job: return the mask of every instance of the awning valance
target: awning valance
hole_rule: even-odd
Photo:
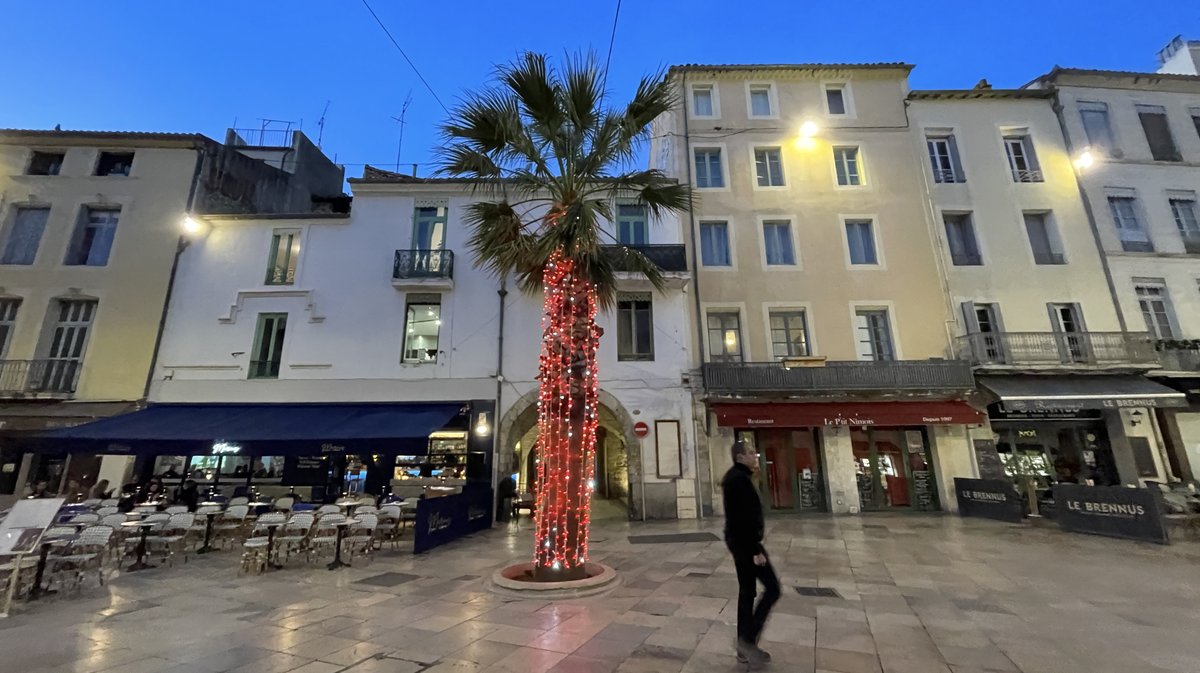
[[[1051,411],[1148,407],[1187,407],[1186,395],[1137,375],[1043,375],[1039,376],[978,376],[978,383],[997,398],[1006,412]]]
[[[265,455],[310,455],[322,453],[396,451],[426,452],[429,434],[446,427],[463,411],[465,403],[290,404],[154,404],[143,410],[74,427],[44,432],[35,439],[39,447],[50,450],[86,451],[99,453],[178,454],[208,454],[218,442],[227,445],[224,450]]]
[[[954,401],[906,402],[879,402],[813,403],[716,403],[712,405],[720,426],[741,428],[756,427],[884,426],[904,426],[934,424],[973,424],[986,422],[986,415],[963,402]]]

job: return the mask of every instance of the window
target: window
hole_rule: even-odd
[[[974,231],[970,214],[964,213],[945,213],[943,217],[953,265],[957,266],[976,265],[982,265],[982,259]]]
[[[1116,146],[1109,120],[1108,108],[1106,104],[1097,102],[1080,102],[1080,114],[1084,129],[1090,146],[1094,149],[1103,151],[1112,157],[1116,155]]]
[[[1181,157],[1171,134],[1165,108],[1160,106],[1144,105],[1135,106],[1153,158],[1157,161],[1181,161]]]
[[[120,208],[84,207],[63,264],[70,265],[103,266],[107,264],[120,214]]]
[[[282,350],[286,331],[287,313],[261,313],[258,317],[255,342],[250,363],[248,379],[274,379],[278,378],[282,356]]]
[[[721,150],[716,148],[696,149],[695,154],[696,176],[696,188],[723,188],[724,184],[721,157]]]
[[[33,265],[50,213],[49,207],[17,207],[5,235],[3,252],[0,256],[0,264],[23,265]]]
[[[132,164],[134,157],[134,153],[130,152],[101,152],[99,158],[96,169],[95,175],[100,176],[129,176]]]
[[[857,309],[855,315],[857,343],[858,360],[883,361],[890,361],[895,359],[887,309]]]
[[[750,85],[749,90],[750,112],[750,117],[770,117],[774,115],[772,108],[772,93],[770,85]]]
[[[850,263],[854,265],[878,265],[878,260],[876,250],[876,244],[873,232],[873,224],[871,220],[847,220],[845,224],[846,233],[848,244]]]
[[[1043,176],[1040,170],[1033,147],[1031,138],[1027,135],[1004,135],[1004,142],[1011,173],[1015,182],[1043,182]]]
[[[44,391],[63,392],[73,392],[77,383],[97,304],[95,300],[56,300],[58,312],[51,340],[46,352],[47,364],[41,373],[39,389]]]
[[[617,209],[617,238],[619,243],[626,245],[646,245],[648,241],[648,228],[646,210],[644,205],[618,204]]]
[[[773,356],[777,359],[806,356],[811,355],[807,327],[806,315],[804,310],[770,310],[769,315]]]
[[[828,115],[847,115],[848,106],[847,106],[845,86],[841,85],[827,85],[825,88],[825,95]]]
[[[969,339],[973,357],[979,360],[990,363],[1005,363],[1004,351],[1005,339],[1001,334],[1002,330],[998,303],[978,303],[967,301],[962,305],[967,324],[967,333],[973,336]]]
[[[444,248],[447,219],[447,206],[423,206],[415,208],[413,234],[413,249],[423,251],[441,250]]]
[[[300,249],[300,231],[276,230],[272,237],[270,253],[265,283],[269,285],[290,285],[294,283],[297,262]]]
[[[1177,331],[1174,327],[1175,322],[1167,288],[1162,279],[1135,279],[1135,289],[1141,311],[1148,331],[1157,339],[1175,339]]]
[[[698,117],[707,117],[709,118],[717,116],[714,89],[713,85],[697,85],[692,87],[693,116]]]
[[[30,162],[26,174],[30,175],[55,176],[60,174],[61,167],[65,156],[64,152],[52,152],[34,151],[31,156]]]
[[[1057,234],[1048,213],[1026,212],[1023,217],[1026,230],[1036,265],[1060,265],[1066,263]]]
[[[1133,252],[1152,252],[1154,248],[1148,233],[1143,227],[1137,216],[1136,198],[1131,196],[1117,196],[1109,195],[1108,200],[1111,214],[1124,251]]]
[[[766,265],[795,265],[796,263],[789,220],[768,220],[763,222],[763,231],[766,261]]]
[[[740,315],[735,311],[712,311],[707,314],[707,323],[709,346],[709,354],[712,361],[717,362],[737,362],[742,361],[742,353],[740,337]]]
[[[1190,114],[1195,128],[1198,136],[1200,133],[1200,107],[1194,107],[1190,109]]]
[[[704,266],[731,266],[731,259],[728,235],[728,222],[720,222],[703,222],[699,223],[701,239],[701,261]]]
[[[403,362],[413,364],[436,363],[439,355],[439,337],[441,322],[441,311],[440,296],[435,294],[424,295],[420,294],[412,294],[408,298],[403,356]]]
[[[1178,197],[1168,199],[1174,220],[1183,240],[1186,251],[1192,254],[1200,254],[1200,224],[1196,216],[1195,197]]]
[[[11,298],[0,299],[0,359],[5,356],[13,332],[15,328],[17,314],[21,303],[21,299]]]
[[[1050,313],[1051,324],[1056,337],[1059,357],[1061,362],[1085,362],[1089,361],[1088,344],[1081,334],[1084,330],[1081,311],[1079,304],[1069,303],[1051,303],[1047,305]]]
[[[779,148],[763,148],[754,150],[758,187],[784,186],[784,181],[781,163],[781,152]]]
[[[617,331],[618,361],[652,361],[654,357],[653,322],[652,313],[652,299],[649,293],[617,295]]]
[[[835,147],[833,151],[838,185],[845,186],[857,186],[863,184],[859,162],[859,147]]]
[[[927,148],[931,163],[933,178],[936,183],[961,183],[966,181],[962,168],[954,135],[927,137]]]

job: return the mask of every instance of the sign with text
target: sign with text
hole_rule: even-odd
[[[1164,520],[1156,493],[1148,489],[1119,487],[1085,486],[1070,484],[1055,484],[1053,490],[1058,524],[1066,531],[1153,542],[1165,544],[1169,542]]]
[[[423,498],[417,501],[414,540],[414,553],[421,553],[474,532],[490,528],[492,522],[493,492],[490,488],[472,488],[459,494],[430,498]]]
[[[974,439],[973,444],[980,478],[987,480],[1001,480],[1005,478],[1006,474],[997,449],[995,441],[991,439]]]
[[[327,483],[330,466],[330,459],[325,456],[287,456],[284,460],[282,483],[289,486],[319,486]]]
[[[23,554],[32,552],[45,529],[51,524],[64,502],[64,498],[49,498],[45,499],[26,499],[17,501],[8,515],[0,524],[0,555]]]
[[[978,517],[1017,523],[1024,519],[1024,504],[1010,481],[1002,479],[980,479],[954,478],[955,488],[960,516]]]

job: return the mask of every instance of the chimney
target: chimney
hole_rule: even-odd
[[[992,89],[992,85],[985,79],[980,80],[973,88],[975,90],[988,90]]]
[[[1180,34],[1172,39],[1168,45],[1158,52],[1157,56],[1160,66],[1157,71],[1160,74],[1200,75],[1200,41],[1185,41]]]

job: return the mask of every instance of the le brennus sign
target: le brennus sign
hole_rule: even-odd
[[[1164,520],[1157,494],[1149,489],[1140,488],[1085,486],[1070,484],[1055,484],[1053,489],[1058,521],[1062,529],[1067,531],[1154,542],[1165,544],[1169,542]]]
[[[1024,519],[1024,503],[1008,479],[979,479],[955,478],[955,488],[960,516],[986,518],[1017,523]]]

